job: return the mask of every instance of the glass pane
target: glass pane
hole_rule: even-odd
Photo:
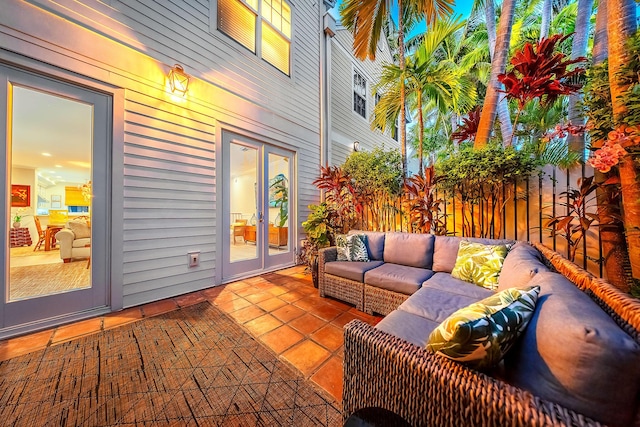
[[[257,12],[258,8],[258,0],[246,0],[246,2],[253,10]]]
[[[269,195],[269,210],[268,214],[269,228],[269,254],[272,255],[288,251],[289,249],[289,203],[290,177],[289,158],[283,156],[269,153],[268,157]]]
[[[257,243],[258,231],[257,187],[258,179],[258,149],[231,142],[230,147],[230,213],[231,217],[230,222],[231,226],[230,233],[231,242],[230,247],[230,262],[254,259],[258,257]]]
[[[263,21],[262,26],[262,53],[263,59],[270,63],[287,75],[290,73],[289,62],[290,55],[289,54],[290,46],[289,42],[285,39],[267,23]]]
[[[226,34],[244,46],[255,54],[256,24],[256,14],[238,0],[218,0],[217,26],[219,30]]]
[[[261,16],[265,19],[269,21],[271,21],[272,9],[270,0],[263,0],[262,5]]]
[[[10,230],[10,259],[9,302],[91,287],[91,225],[90,216],[91,198],[93,106],[22,87],[12,86],[13,103],[11,113],[11,192],[10,205],[12,224]]]

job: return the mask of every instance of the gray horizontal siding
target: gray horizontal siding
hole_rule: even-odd
[[[123,296],[128,306],[158,299],[161,295],[175,295],[176,290],[183,292],[213,285],[216,251],[215,166],[215,130],[212,116],[207,119],[201,114],[198,121],[168,111],[171,107],[149,96],[128,90],[125,106],[124,187],[124,263],[123,267],[124,279]],[[201,250],[200,266],[195,271],[187,267],[187,251]]]

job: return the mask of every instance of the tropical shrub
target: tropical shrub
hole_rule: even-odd
[[[457,152],[449,153],[448,157],[439,160],[436,164],[436,173],[443,178],[438,184],[438,188],[444,190],[446,194],[459,200],[465,213],[463,220],[465,235],[486,237],[492,234],[499,235],[501,226],[499,219],[506,201],[511,198],[516,196],[515,185],[519,179],[523,179],[536,172],[540,164],[529,148],[517,149],[510,147],[504,147],[500,144],[491,144],[477,150],[471,144],[464,144]],[[479,215],[480,209],[474,208],[481,204],[486,211],[477,221],[472,216],[472,211]]]
[[[578,180],[579,189],[570,189],[560,194],[560,199],[566,199],[566,202],[560,204],[566,208],[567,214],[551,217],[545,225],[566,239],[569,249],[569,261],[575,261],[576,252],[581,241],[583,241],[589,228],[600,219],[597,213],[588,212],[587,210],[595,198],[594,192],[597,190],[597,185],[593,180],[593,176]]]
[[[446,234],[446,230],[444,219],[440,213],[440,206],[443,201],[437,198],[435,188],[437,184],[442,178],[435,174],[435,166],[425,168],[423,175],[416,175],[405,179],[403,186],[402,201],[404,212],[408,219],[409,226],[411,231],[422,233]]]
[[[332,227],[338,232],[345,233],[354,226],[358,219],[358,214],[362,213],[362,205],[355,188],[352,177],[341,168],[337,166],[320,167],[320,176],[312,183],[321,190],[325,191],[325,200],[328,207],[334,214],[332,220]]]
[[[376,148],[370,152],[353,152],[347,159],[342,168],[353,180],[353,186],[358,201],[369,208],[372,223],[370,228],[374,230],[382,230],[385,226],[385,218],[398,213],[396,208],[388,201],[395,198],[400,194],[403,178],[401,154],[396,150],[387,150]]]

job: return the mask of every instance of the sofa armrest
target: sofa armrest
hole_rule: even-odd
[[[62,245],[62,243],[66,243],[70,245],[73,240],[75,240],[75,235],[72,230],[67,228],[62,229],[56,233],[55,237]]]
[[[450,426],[465,425],[488,426],[548,426],[563,425],[596,426],[600,424],[558,405],[541,400],[530,393],[440,356],[436,355],[359,320],[353,320],[344,327],[343,415],[344,419],[359,409],[367,407],[382,407],[400,415],[412,425],[445,425]]]
[[[319,294],[321,297],[325,297],[325,284],[324,271],[326,262],[337,261],[337,247],[329,247],[327,248],[323,248],[318,251],[318,284]]]

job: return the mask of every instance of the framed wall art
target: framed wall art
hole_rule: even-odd
[[[29,207],[31,199],[30,196],[30,185],[11,185],[11,207]]]

